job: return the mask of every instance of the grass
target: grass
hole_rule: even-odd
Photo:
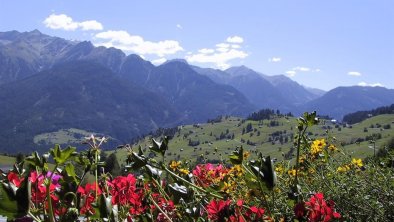
[[[33,140],[35,144],[76,144],[80,143],[85,139],[83,138],[88,137],[93,134],[93,135],[97,135],[97,133],[96,133],[74,128],[69,128],[71,129],[62,129],[55,132],[46,133],[40,134],[35,136]]]
[[[179,130],[169,142],[169,149],[166,154],[165,161],[180,159],[185,159],[194,161],[198,158],[203,158],[208,161],[213,160],[227,159],[229,154],[238,146],[243,146],[245,150],[251,152],[252,156],[259,152],[282,161],[284,155],[289,151],[293,144],[293,138],[296,133],[297,119],[293,117],[275,117],[270,120],[258,121],[244,121],[240,118],[234,117],[223,118],[220,123],[205,123],[201,124],[178,126]],[[308,132],[315,132],[311,137],[318,138],[325,138],[328,134],[336,138],[335,144],[343,144],[343,148],[354,157],[363,158],[367,156],[372,156],[374,152],[373,145],[368,141],[354,143],[359,138],[364,138],[375,133],[380,133],[383,137],[375,142],[376,151],[384,146],[390,138],[394,136],[394,114],[387,114],[373,117],[351,126],[336,125],[327,120],[321,121],[319,125],[312,127]],[[65,143],[70,140],[70,134],[77,134],[89,136],[89,132],[73,129],[59,130],[52,138],[58,138],[52,142]],[[146,137],[133,146],[133,150],[136,151],[138,146],[142,147],[146,155],[150,152],[147,147],[151,145],[151,137]],[[14,157],[0,156],[0,165],[12,165],[14,162]],[[126,150],[120,149],[115,151],[120,163],[124,165],[126,156]],[[242,134],[243,129],[250,123],[253,129],[251,132]],[[286,139],[281,143],[278,136],[274,137],[271,135],[276,132],[281,132],[282,137]],[[217,140],[222,133],[229,137],[234,133],[234,138]],[[196,146],[189,146],[189,140],[201,142]],[[382,128],[385,124],[390,124],[391,128],[386,130]],[[270,126],[271,121],[277,122],[277,126]],[[43,134],[36,140],[41,140],[45,139]],[[248,145],[247,141],[252,143],[256,145]],[[382,127],[377,128],[376,124],[380,124]],[[108,155],[113,152],[108,150]],[[371,125],[376,126],[371,129]],[[367,132],[363,132],[366,127]]]
[[[242,121],[240,118],[232,117],[223,120],[219,123],[209,123],[180,126],[178,131],[169,143],[169,149],[166,155],[166,161],[180,159],[195,160],[202,157],[207,160],[214,160],[227,159],[227,156],[238,146],[242,146],[253,155],[258,152],[268,155],[279,160],[283,160],[283,155],[289,151],[293,144],[293,138],[296,133],[297,119],[292,117],[276,117],[270,120],[258,121]],[[353,156],[361,158],[373,155],[373,145],[368,141],[357,143],[355,141],[360,138],[362,139],[375,133],[380,133],[383,137],[375,142],[376,151],[384,145],[394,134],[394,114],[388,114],[370,118],[360,123],[351,126],[337,125],[327,120],[321,121],[319,125],[313,127],[307,131],[315,133],[310,137],[319,138],[324,138],[328,135],[332,136],[336,139],[335,143],[339,145],[342,144],[344,149]],[[147,148],[151,143],[150,137],[146,137],[133,146],[135,151],[136,147],[140,146],[144,149],[146,154],[150,151]],[[120,163],[124,163],[126,156],[126,150],[120,149],[117,154]],[[287,137],[287,142],[280,143],[278,136],[273,138],[271,135],[276,132],[282,132],[282,137]],[[217,140],[221,133],[228,135],[234,134],[234,139],[226,139]],[[251,132],[242,134],[242,129],[246,127],[250,123],[254,129]],[[200,145],[192,147],[188,145],[189,141],[199,141]],[[391,124],[391,128],[386,130],[382,127],[387,124]],[[278,126],[270,126],[270,121],[276,121]],[[380,123],[380,128],[370,128],[372,124],[375,126]],[[256,145],[248,145],[247,141],[252,143]],[[364,128],[367,128],[367,132],[364,132]],[[269,140],[270,136],[272,141]]]
[[[0,167],[5,166],[9,166],[14,164],[15,162],[15,157],[6,156],[2,155],[0,155]]]

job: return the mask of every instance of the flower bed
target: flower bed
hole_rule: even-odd
[[[273,162],[269,156],[260,155],[254,160],[249,160],[249,154],[239,147],[229,157],[229,161],[216,164],[206,163],[194,164],[184,160],[175,161],[165,164],[164,159],[168,143],[167,137],[160,142],[153,140],[150,150],[158,155],[158,159],[146,157],[141,148],[134,150],[127,146],[128,154],[124,175],[114,177],[108,173],[101,172],[102,164],[99,159],[100,147],[106,138],[88,137],[89,149],[78,154],[73,147],[61,149],[58,145],[42,156],[34,153],[22,162],[15,165],[13,170],[2,174],[0,194],[0,214],[17,221],[192,221],[377,221],[392,221],[394,217],[394,194],[393,169],[376,162],[376,160],[366,161],[352,157],[342,151],[331,137],[311,139],[305,134],[307,128],[317,123],[316,113],[306,114],[299,119],[298,134],[295,139],[296,158],[292,161]],[[87,183],[84,179],[91,172],[94,176],[94,182]],[[55,168],[48,169],[49,157],[53,158]]]

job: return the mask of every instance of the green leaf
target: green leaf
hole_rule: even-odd
[[[317,117],[316,111],[313,111],[315,112],[309,113],[305,112],[303,118],[304,116],[304,118],[306,122],[307,126],[311,126],[316,125],[319,121]]]
[[[42,168],[43,166],[43,162],[42,162],[40,157],[37,152],[33,152],[32,155],[29,156],[25,158],[25,162],[32,165],[34,167],[38,167]]]
[[[263,181],[268,189],[272,189],[276,184],[277,180],[276,173],[274,170],[273,163],[271,160],[270,156],[269,156],[265,158],[261,156],[259,161],[250,161],[249,164],[253,173],[262,181]]]
[[[169,141],[167,136],[165,136],[161,142],[156,141],[153,137],[152,140],[152,146],[149,146],[149,149],[157,153],[159,153],[164,156],[166,151],[168,150],[168,143]]]
[[[241,146],[238,150],[238,146],[236,149],[231,155],[229,155],[230,160],[232,164],[242,164],[243,160],[243,147]]]
[[[129,164],[126,167],[126,168],[130,168],[134,170],[138,170],[139,169],[147,164],[147,159],[144,155],[140,155],[134,152],[128,157],[127,163]]]
[[[163,171],[157,168],[150,165],[146,164],[146,166],[145,166],[147,170],[149,176],[156,178],[160,178],[161,175]]]
[[[15,196],[12,191],[6,188],[5,184],[0,184],[0,215],[4,215],[5,216],[10,220],[21,217],[26,215],[27,211],[27,207],[26,203],[27,201],[27,197],[26,186],[21,186],[17,191]]]
[[[55,161],[58,165],[62,164],[74,157],[76,154],[75,152],[77,148],[69,146],[65,149],[63,150],[61,150],[60,145],[56,144],[54,148],[50,151]]]
[[[169,190],[170,190],[172,195],[174,196],[174,200],[176,204],[178,203],[181,198],[187,201],[190,200],[191,196],[192,193],[187,189],[188,188],[182,185],[179,185],[176,183],[172,184],[169,184]]]
[[[77,174],[76,176],[74,165],[70,163],[68,163],[65,168],[67,175],[67,176],[72,177],[75,183],[78,183]]]
[[[93,219],[108,219],[109,217],[108,210],[107,212],[106,200],[103,194],[102,194],[98,197],[98,201],[94,203],[92,203],[92,207],[94,208],[95,212],[95,214],[90,217]]]

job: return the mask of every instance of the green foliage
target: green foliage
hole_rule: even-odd
[[[101,148],[106,139],[92,136],[87,139],[88,148],[78,153],[71,146],[64,149],[57,146],[41,156],[35,151],[11,171],[1,177],[0,204],[0,213],[11,219],[27,215],[37,221],[74,221],[81,215],[87,220],[112,221],[122,221],[128,218],[138,221],[163,220],[170,221],[214,221],[215,212],[226,220],[232,218],[243,218],[248,221],[258,220],[313,221],[321,221],[328,216],[332,222],[335,218],[347,221],[392,221],[394,217],[394,184],[392,180],[394,173],[392,166],[388,164],[393,158],[394,139],[387,144],[387,153],[363,160],[353,156],[339,145],[337,139],[328,134],[316,138],[313,132],[320,123],[315,113],[306,113],[297,120],[297,135],[293,138],[297,153],[295,160],[284,160],[274,163],[273,158],[262,152],[248,160],[250,153],[242,145],[232,152],[228,159],[222,159],[214,164],[194,164],[188,159],[166,163],[165,158],[170,149],[170,140],[165,137],[161,140],[151,139],[150,149],[139,147],[135,152],[130,145],[125,145],[122,150],[127,151],[126,168],[130,174],[114,177],[119,150],[110,154],[103,163],[99,157],[103,156]],[[82,184],[88,171],[95,174],[94,183]],[[319,212],[312,204],[316,204],[316,197],[319,201]],[[230,129],[219,131],[229,134],[234,131]],[[160,155],[145,155],[146,150]],[[36,201],[37,195],[43,195],[42,201]],[[52,159],[55,163],[54,167],[47,162]],[[251,217],[252,212],[260,212],[261,217],[257,214]],[[221,214],[218,205],[225,210]],[[314,215],[323,214],[316,219]],[[44,192],[36,187],[45,188]],[[103,166],[104,173],[99,174]],[[246,121],[245,125],[254,123]],[[220,150],[214,147],[215,153]],[[64,209],[62,214],[58,209]],[[356,126],[360,129],[365,126]]]
[[[372,110],[364,111],[359,111],[352,113],[350,113],[344,116],[343,121],[350,124],[353,124],[361,122],[366,119],[372,116],[375,116],[385,114],[393,114],[394,112],[394,104],[391,104],[393,105],[380,107]]]
[[[229,157],[230,160],[232,164],[242,164],[243,160],[244,151],[242,145],[240,148],[236,148],[235,152],[234,150],[233,152]]]
[[[148,148],[157,153],[160,153],[163,157],[165,154],[165,153],[168,149],[168,141],[169,141],[168,137],[164,137],[162,141],[160,142],[159,142],[154,139],[152,139],[152,146],[148,146],[150,147]]]
[[[9,184],[0,183],[0,215],[4,215],[10,219],[12,219],[24,216],[27,212],[27,208],[26,204],[27,198],[26,196],[21,193],[23,193],[23,189],[26,189],[26,185],[25,188],[19,188],[15,193],[11,190],[16,188],[11,188]]]
[[[117,176],[121,175],[121,170],[117,157],[116,153],[111,153],[105,161],[105,167],[104,165],[105,172],[109,173],[113,176]]]
[[[273,163],[269,155],[267,158],[260,155],[260,158],[256,161],[250,161],[249,166],[250,164],[250,168],[255,175],[265,184],[268,189],[272,190],[275,186],[277,182],[276,173],[275,174]]]
[[[55,161],[56,164],[62,164],[74,157],[75,157],[77,153],[76,152],[75,153],[76,149],[75,147],[70,147],[70,146],[63,150],[59,147],[61,146],[57,144],[53,149],[51,149],[50,153],[53,157]]]
[[[254,112],[247,117],[248,120],[252,120],[256,121],[263,120],[269,120],[272,116],[276,115],[275,114],[274,110],[267,109],[263,109],[257,112]]]

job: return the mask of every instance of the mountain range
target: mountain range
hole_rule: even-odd
[[[220,70],[199,67],[190,65],[184,60],[172,60],[157,66],[135,54],[127,55],[120,50],[114,48],[96,47],[90,42],[71,41],[43,34],[37,30],[29,32],[0,32],[0,151],[13,152],[20,150],[47,148],[48,144],[38,144],[34,138],[39,134],[57,132],[62,129],[76,128],[92,132],[99,132],[109,136],[120,143],[128,142],[134,137],[139,136],[161,127],[169,127],[181,124],[204,122],[219,115],[229,115],[244,116],[263,108],[278,109],[284,112],[291,112],[297,115],[302,112],[316,110],[321,114],[329,115],[334,118],[340,119],[347,113],[394,103],[394,90],[378,87],[339,87],[328,92],[317,89],[307,88],[283,75],[271,76],[262,74],[243,66]]]

